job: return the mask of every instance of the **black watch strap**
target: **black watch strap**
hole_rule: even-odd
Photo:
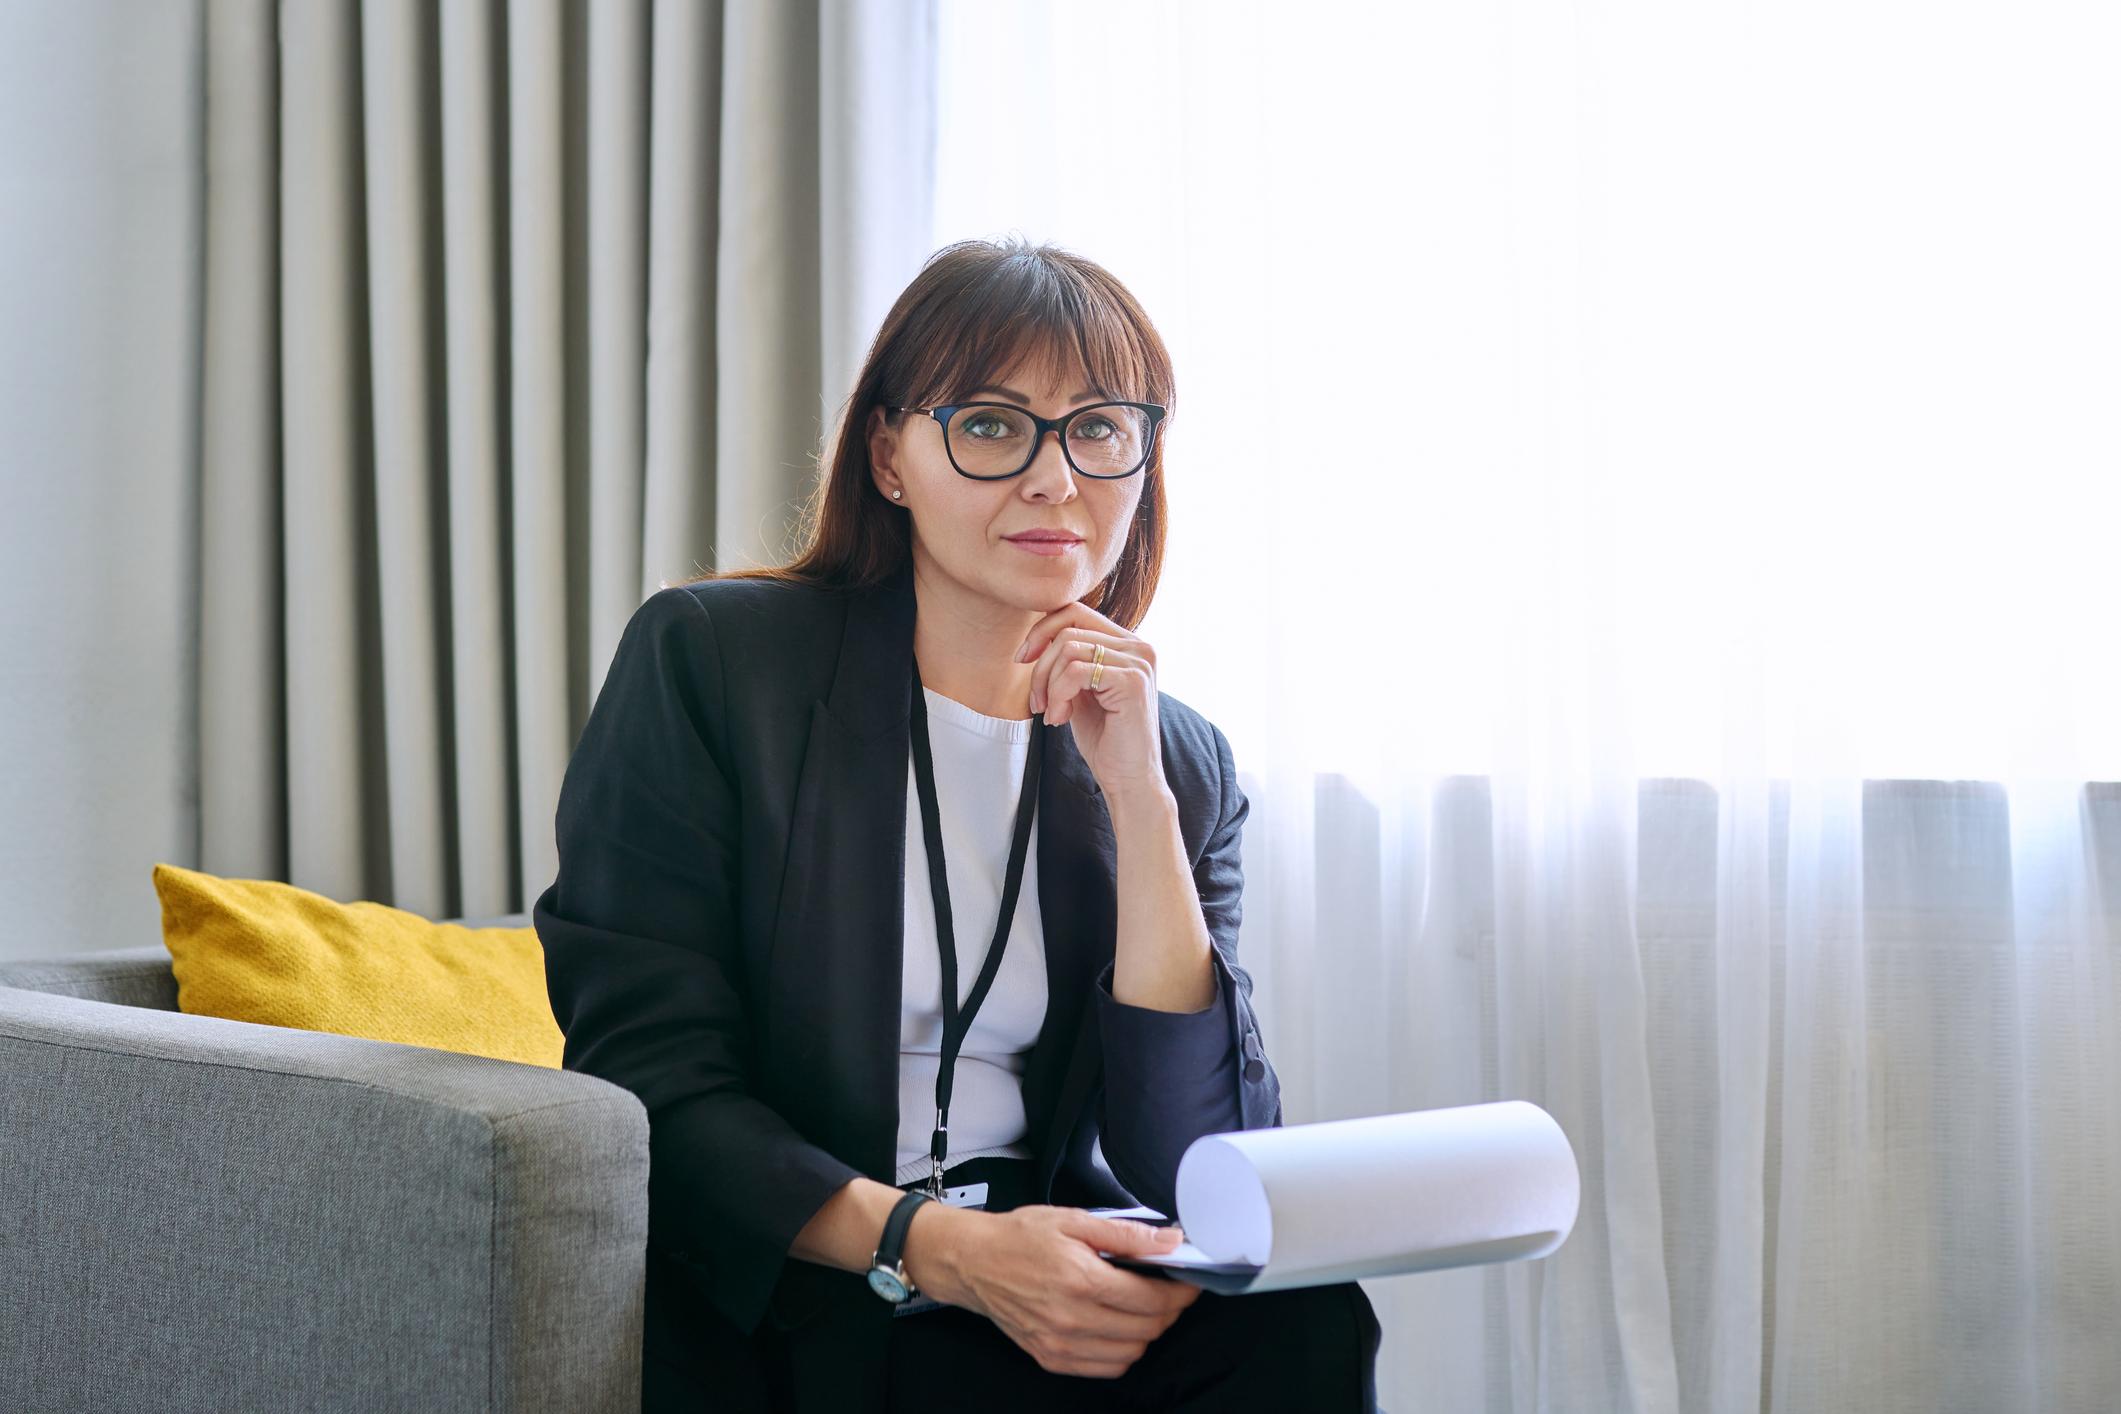
[[[923,1203],[931,1200],[928,1194],[919,1190],[912,1190],[899,1200],[888,1215],[872,1265],[895,1269],[901,1265],[904,1242],[914,1212]]]

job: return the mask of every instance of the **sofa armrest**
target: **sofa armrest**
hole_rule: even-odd
[[[156,945],[14,960],[0,960],[0,988],[11,987],[166,1011],[180,1010],[171,957],[165,945]]]
[[[638,1409],[649,1145],[646,1113],[632,1093],[591,1076],[413,1046],[0,988],[0,1408],[634,1410]]]

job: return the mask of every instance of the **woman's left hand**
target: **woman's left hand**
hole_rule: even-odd
[[[1106,795],[1163,787],[1155,649],[1147,642],[1081,602],[1073,601],[1038,620],[1017,655],[1017,662],[1035,660],[1029,706],[1034,713],[1043,712],[1048,725],[1073,724],[1076,744]],[[1097,688],[1089,687],[1096,647],[1106,648]]]

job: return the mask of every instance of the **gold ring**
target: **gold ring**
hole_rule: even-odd
[[[1093,689],[1099,688],[1106,649],[1104,645],[1099,644],[1094,646],[1093,669],[1088,685]]]

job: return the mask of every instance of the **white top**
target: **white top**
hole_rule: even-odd
[[[923,686],[957,957],[958,1000],[961,1008],[978,979],[997,920],[1027,753],[1032,747],[1032,719],[991,718]],[[964,1159],[996,1155],[1032,1158],[1022,1091],[1022,1072],[1045,1019],[1048,993],[1037,870],[1039,820],[1035,817],[1007,948],[995,978],[963,1042],[953,1072],[946,1171]],[[910,752],[908,766],[897,1183],[926,1178],[943,1028],[940,961],[924,828]]]

